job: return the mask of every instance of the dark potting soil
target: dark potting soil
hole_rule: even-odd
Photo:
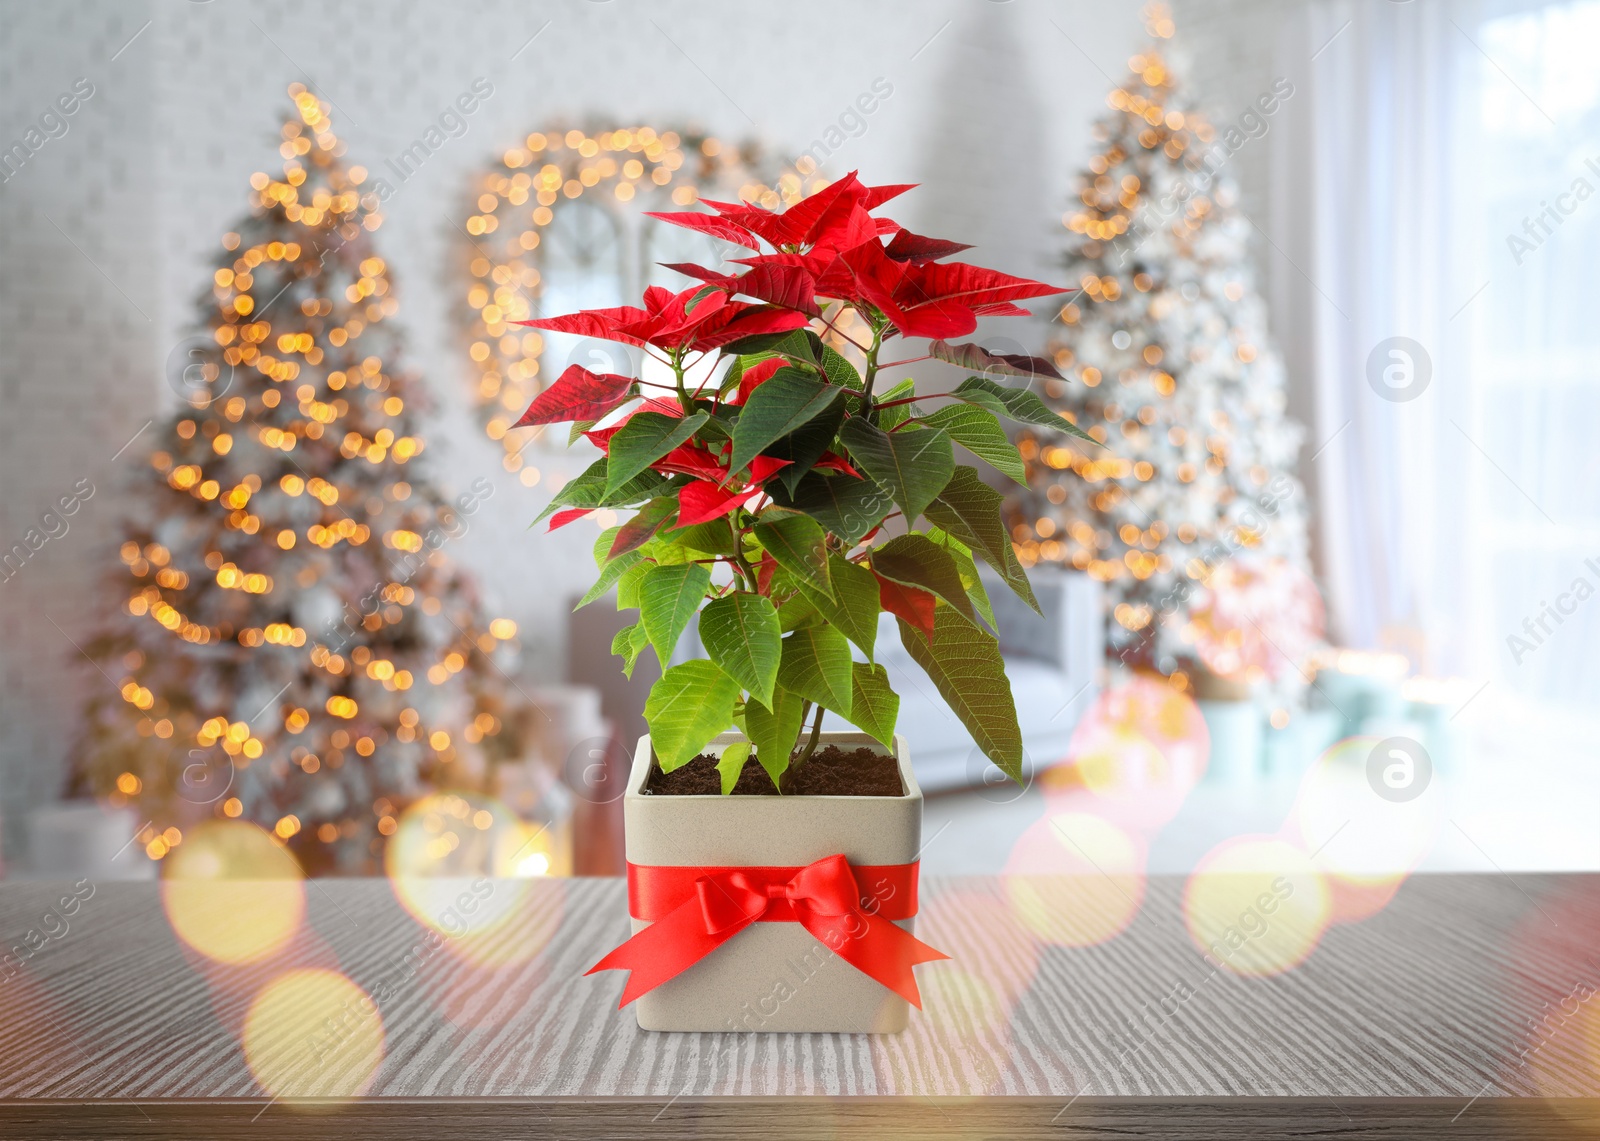
[[[817,751],[808,761],[786,773],[784,795],[839,796],[901,796],[904,792],[896,759],[868,746],[847,751],[831,744]],[[703,753],[671,773],[663,773],[658,766],[652,769],[645,791],[651,795],[720,795],[721,779],[714,756]],[[777,795],[777,790],[765,770],[754,757],[747,759],[733,790],[733,795]]]

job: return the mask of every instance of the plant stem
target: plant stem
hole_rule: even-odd
[[[864,388],[862,398],[862,415],[869,415],[873,410],[872,396],[876,373],[878,369],[877,356],[881,347],[882,335],[882,325],[874,321],[873,326],[873,337],[871,345],[865,352]]]
[[[674,374],[677,393],[686,417],[694,412],[693,401],[685,386],[685,372],[682,362],[682,353],[674,353],[671,362]]]
[[[934,393],[907,397],[880,403],[874,407],[881,408],[892,407],[915,402],[937,398],[950,397],[956,395],[953,393]]]
[[[791,769],[795,768],[804,763],[812,756],[818,745],[825,708],[819,704],[815,708],[815,716],[809,737],[799,756],[791,762]],[[803,714],[802,723],[805,719]]]

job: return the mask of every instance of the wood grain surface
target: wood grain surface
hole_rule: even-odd
[[[616,1007],[622,976],[582,973],[629,932],[620,880],[478,881],[508,916],[491,930],[450,936],[417,919],[385,880],[307,882],[304,920],[287,945],[262,962],[225,965],[200,956],[176,938],[157,884],[101,884],[67,922],[59,917],[60,884],[0,884],[0,936],[26,950],[29,932],[54,931],[26,957],[0,963],[0,1136],[213,1136],[240,1131],[280,1136],[833,1137],[869,1130],[882,1137],[1304,1136],[1591,1137],[1600,1126],[1600,878],[1588,876],[1413,876],[1385,908],[1360,921],[1332,925],[1301,964],[1266,978],[1216,971],[1186,935],[1182,879],[1149,878],[1133,922],[1089,947],[1044,943],[1019,921],[1001,880],[952,878],[925,883],[918,933],[954,958],[917,969],[926,1005],[902,1035],[651,1034]],[[344,999],[274,1026],[261,996],[299,971],[335,972],[376,1001]],[[1106,897],[1084,885],[1083,906]]]

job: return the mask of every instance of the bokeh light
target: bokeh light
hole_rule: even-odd
[[[385,1035],[382,1014],[369,994],[337,970],[290,970],[272,980],[255,999],[245,1022],[242,1043],[247,1064],[259,1085],[276,1098],[351,1098],[365,1093],[385,1055]]]
[[[1039,939],[1050,944],[1078,947],[1100,944],[1123,932],[1138,912],[1145,889],[1146,848],[1142,840],[1102,817],[1083,812],[1049,812],[1020,836],[1001,877],[1008,900],[1021,923]]]
[[[1436,778],[1412,799],[1395,802],[1374,789],[1368,764],[1380,741],[1375,737],[1352,737],[1332,745],[1304,774],[1284,833],[1314,855],[1315,865],[1331,879],[1335,921],[1347,922],[1362,919],[1382,908],[1435,844],[1442,817],[1444,795]]]
[[[1595,1075],[1600,1072],[1600,962],[1593,950],[1600,942],[1600,905],[1590,876],[1563,876],[1528,880],[1494,877],[1487,888],[1479,888],[1467,877],[1434,878],[1429,891],[1456,890],[1465,904],[1495,918],[1487,931],[1480,926],[1486,960],[1495,966],[1486,979],[1494,1009],[1506,1011],[1511,1053],[1500,1059],[1500,1088],[1519,1092],[1524,1089],[1549,1100],[1547,1106],[1573,1122],[1572,1136],[1596,1134],[1592,1097]],[[1474,933],[1465,929],[1462,939],[1474,939]],[[1517,914],[1513,922],[1504,922],[1508,912]]]
[[[163,863],[162,899],[170,925],[181,940],[199,954],[222,964],[241,964],[262,961],[284,948],[299,931],[306,909],[301,869],[291,854],[265,830],[248,822],[219,820],[199,823]]]
[[[1184,897],[1185,922],[1192,941],[1213,966],[1241,976],[1268,976],[1288,971],[1303,962],[1313,951],[1329,925],[1332,901],[1324,878],[1303,850],[1275,836],[1242,836],[1223,842],[1201,859],[1186,885]]]
[[[555,863],[562,856],[548,828],[525,823],[500,802],[474,794],[446,793],[422,798],[403,814],[385,852],[386,870],[396,896],[407,911],[428,928],[443,935],[452,953],[487,966],[526,961],[539,953],[559,926],[564,909],[564,890],[550,887],[547,874],[568,870]]]
[[[1047,797],[1069,802],[1139,831],[1159,827],[1172,819],[1206,769],[1210,742],[1203,717],[1194,701],[1164,678],[1138,673],[1102,693],[1074,731],[1065,763],[1045,771],[1038,780]]]
[[[1595,1122],[1592,1099],[1593,1075],[1600,1071],[1600,1006],[1593,986],[1577,983],[1571,990],[1535,1012],[1532,1022],[1523,1035],[1521,1060],[1525,1060],[1534,1088],[1556,1112],[1584,1127],[1584,1132],[1591,1137],[1600,1131]]]

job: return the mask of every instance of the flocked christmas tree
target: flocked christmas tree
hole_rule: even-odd
[[[1286,417],[1283,366],[1268,342],[1265,307],[1256,291],[1247,254],[1248,220],[1237,210],[1237,189],[1223,167],[1246,137],[1236,126],[1217,132],[1179,89],[1159,45],[1131,59],[1132,77],[1108,96],[1111,110],[1093,129],[1099,148],[1082,180],[1078,204],[1067,212],[1069,281],[1082,289],[1059,313],[1065,328],[1054,348],[1057,365],[1082,384],[1046,383],[1046,398],[1105,445],[1100,448],[1034,428],[1022,443],[1032,491],[1017,498],[1012,532],[1025,562],[1054,561],[1082,569],[1104,583],[1109,603],[1108,656],[1112,661],[1169,674],[1200,670],[1248,682],[1299,677],[1299,665],[1321,634],[1321,604],[1306,572],[1305,498],[1291,471],[1301,442],[1301,428]],[[1172,21],[1155,5],[1145,15],[1156,42],[1172,36]],[[1280,82],[1272,103],[1293,93]]]
[[[126,530],[117,585],[120,610],[89,650],[120,693],[100,692],[90,706],[75,779],[80,791],[139,803],[146,854],[160,860],[192,822],[210,816],[253,820],[285,840],[309,870],[368,871],[406,803],[433,788],[477,785],[491,762],[517,753],[524,708],[504,673],[515,653],[514,623],[484,620],[472,581],[451,566],[445,549],[492,487],[482,480],[451,503],[418,471],[420,386],[404,372],[391,319],[397,307],[385,266],[371,244],[381,205],[360,167],[346,167],[324,103],[294,84],[295,114],[281,130],[282,175],[254,174],[251,214],[225,239],[184,368],[189,400],[166,423],[152,460],[157,477]]]

